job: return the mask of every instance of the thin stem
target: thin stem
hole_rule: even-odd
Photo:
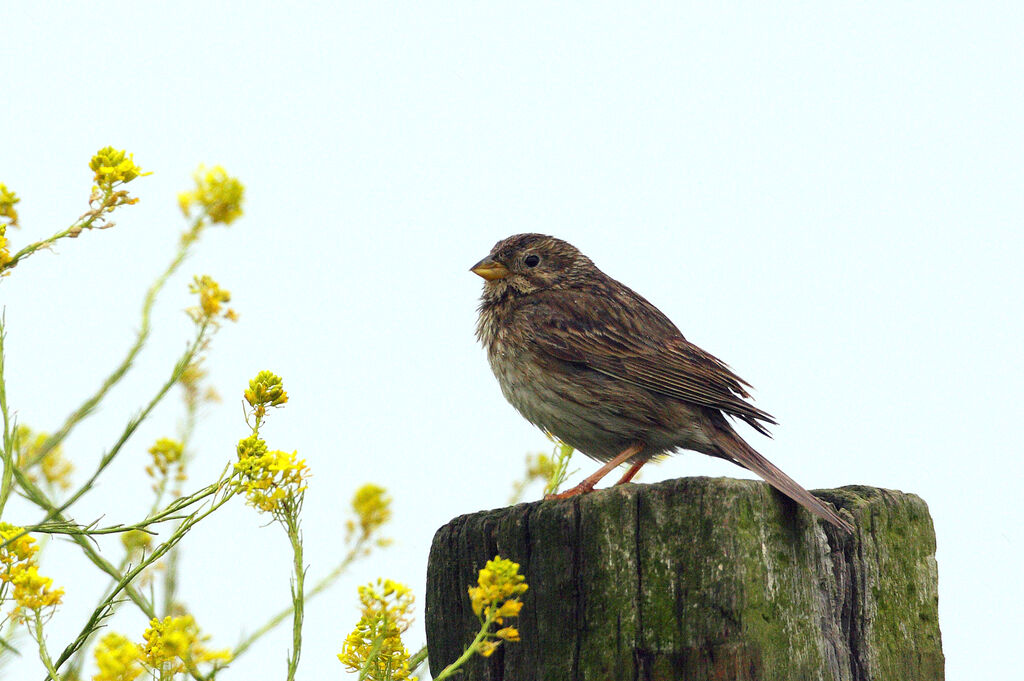
[[[434,677],[434,681],[440,681],[443,679],[451,677],[470,657],[476,653],[479,646],[487,636],[494,617],[489,616],[483,621],[483,625],[471,644],[464,650],[462,654],[457,660],[450,664],[436,677]]]
[[[94,222],[102,216],[104,212],[108,212],[114,202],[115,194],[111,191],[104,195],[102,204],[97,208],[90,210],[69,227],[43,240],[27,245],[19,251],[1,268],[0,272],[13,268],[22,260],[62,238],[77,234],[86,229],[91,229]]]
[[[302,635],[302,628],[304,613],[304,583],[305,569],[303,565],[303,551],[298,512],[301,507],[301,494],[298,501],[286,511],[286,526],[293,553],[294,580],[292,586],[293,614],[293,646],[288,665],[288,681],[294,681],[301,653]]]
[[[28,497],[36,504],[48,510],[46,517],[34,526],[38,528],[58,517],[90,489],[99,476],[120,451],[123,446],[181,376],[183,372],[204,342],[209,323],[205,321],[199,328],[196,337],[176,364],[169,379],[163,384],[158,392],[138,415],[129,421],[117,442],[102,458],[97,468],[86,482],[60,506],[55,506],[37,486],[26,487],[22,482],[25,477],[13,465],[5,467],[5,476],[8,470],[12,471]],[[12,537],[0,544],[0,548],[28,533],[28,528],[21,533]]]
[[[96,608],[77,638],[62,653],[56,664],[57,669],[86,642],[91,634],[110,610],[114,601],[123,590],[150,619],[157,619],[156,612],[148,602],[136,600],[141,599],[131,584],[138,575],[163,556],[180,541],[191,528],[217,510],[234,496],[234,490],[225,482],[222,488],[226,491],[223,497],[214,501],[207,509],[195,512],[173,532],[167,540],[156,548],[146,559],[127,573],[117,574],[113,567],[97,556],[103,564],[98,562],[86,551],[91,560],[116,579],[117,583],[105,601]],[[202,681],[203,677],[195,669],[190,669],[190,674],[198,681]],[[84,539],[76,536],[75,541],[81,545]],[[89,545],[85,543],[84,548]]]
[[[38,486],[26,477],[22,471],[16,468],[15,475],[18,483],[24,490],[28,499],[50,513],[56,513],[55,518],[62,522],[68,522]],[[103,558],[90,542],[86,536],[81,534],[69,534],[70,538],[80,546],[90,560],[103,571],[115,579],[120,580],[121,576],[113,565]],[[151,618],[156,616],[152,607],[132,586],[126,585],[125,590],[131,600]]]
[[[425,644],[419,651],[411,656],[408,663],[410,674],[415,673],[418,668],[428,659],[428,649]]]
[[[100,464],[87,481],[59,507],[61,511],[66,510],[90,489],[101,473],[117,455],[126,442],[164,397],[171,388],[178,382],[185,370],[196,354],[203,345],[209,326],[209,322],[203,322],[198,329],[196,337],[176,364],[169,379],[163,384],[157,393],[137,416],[130,420],[117,442],[101,459]]]
[[[305,600],[308,601],[317,596],[335,582],[362,552],[368,537],[361,537],[342,561],[326,576],[319,581],[305,596]],[[236,659],[250,648],[253,644],[280,624],[293,612],[293,605],[283,609],[271,618],[262,626],[241,642],[232,652],[232,659]]]
[[[3,420],[3,449],[2,453],[3,469],[2,478],[0,478],[0,518],[13,488],[13,470],[16,464],[13,443],[13,435],[9,415],[6,396],[6,387],[4,371],[4,342],[6,334],[5,315],[0,314],[0,410]]]
[[[188,455],[190,441],[196,424],[197,401],[186,398],[186,418],[185,425],[180,434],[180,440],[183,452],[180,473],[174,487],[174,494],[180,496],[184,469],[190,459]],[[165,577],[163,581],[164,595],[162,611],[166,615],[170,614],[174,605],[178,583],[179,550],[176,546],[169,554],[166,566]],[[164,475],[153,507],[160,502],[168,480],[168,476]],[[201,361],[193,358],[192,363]],[[185,367],[191,366],[191,362]]]
[[[202,217],[194,222],[190,231],[186,235],[193,235],[193,238],[183,238],[179,249],[174,258],[163,273],[159,276],[149,288],[145,297],[141,317],[141,326],[134,343],[123,360],[107,378],[97,392],[89,398],[67,418],[63,426],[43,443],[30,465],[42,460],[45,456],[64,440],[74,427],[94,409],[114,385],[120,381],[131,367],[136,357],[148,338],[151,328],[151,311],[159,292],[188,255],[190,246],[195,240],[194,236],[203,226]]]
[[[68,668],[68,678],[79,678],[84,664],[85,651],[91,639],[99,629],[98,622],[113,614],[120,602],[114,600],[113,590],[117,587],[116,579],[101,598],[90,620],[96,624],[83,630],[85,636],[74,655]],[[175,501],[171,505],[181,508],[198,502],[219,491],[224,478],[222,474],[219,481],[187,497]],[[108,528],[109,531],[125,531],[135,529],[146,531],[144,527],[154,521],[145,521],[137,525],[118,528]],[[120,574],[128,567],[131,554],[127,553],[115,570]],[[186,519],[191,516],[172,515],[163,520],[180,519]],[[81,532],[81,534],[106,534],[106,530]],[[172,557],[176,554],[177,546],[169,553]],[[150,601],[156,600],[151,596]],[[166,510],[160,513],[167,514]]]
[[[151,534],[155,534],[149,526],[169,521],[185,519],[188,515],[177,515],[178,512],[216,493],[220,488],[220,480],[186,497],[176,499],[164,509],[142,521],[134,524],[126,525],[120,524],[103,528],[94,528],[90,525],[83,527],[73,523],[48,523],[26,527],[24,533],[31,533],[77,535],[83,535],[90,536],[122,533],[134,530],[140,530]],[[20,534],[13,537],[10,542],[24,535]]]
[[[85,655],[89,641],[99,630],[98,626],[93,628],[88,633],[82,645],[73,655],[67,671],[67,678],[72,679],[77,679],[81,677],[81,670],[84,665]],[[97,609],[106,606],[107,612],[99,618],[102,619],[114,613],[116,603],[110,599],[111,592],[115,585],[113,583],[104,594],[100,597]],[[116,568],[119,573],[123,573],[130,563],[131,552],[126,550],[125,554],[121,561]]]
[[[54,666],[46,648],[43,630],[42,616],[39,610],[35,610],[34,625],[35,632],[33,637],[37,640],[40,658],[44,664],[47,670],[50,681],[60,681],[60,678]]]

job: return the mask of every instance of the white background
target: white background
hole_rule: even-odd
[[[547,441],[504,402],[473,335],[480,280],[467,271],[499,238],[526,230],[564,237],[661,308],[696,343],[725,360],[757,388],[757,403],[781,421],[773,440],[752,436],[761,451],[808,488],[866,484],[918,493],[929,503],[937,531],[942,633],[949,679],[1008,678],[1016,673],[1022,618],[1021,434],[1022,145],[1024,22],[1018,3],[898,3],[737,5],[510,3],[506,10],[448,3],[60,3],[10,3],[2,8],[0,179],[21,196],[22,229],[10,233],[15,248],[64,228],[87,208],[89,156],[106,144],[128,149],[151,175],[129,186],[142,202],[119,213],[116,226],[31,257],[0,284],[0,302],[6,309],[9,401],[22,422],[50,431],[99,384],[131,344],[145,287],[169,259],[183,225],[174,200],[199,162],[223,164],[247,185],[246,216],[228,229],[211,230],[157,304],[153,338],[131,375],[65,444],[82,478],[168,371],[189,334],[187,283],[195,273],[210,273],[231,291],[242,320],[217,336],[208,365],[225,402],[209,409],[196,439],[195,486],[217,475],[246,431],[240,397],[248,379],[264,367],[283,375],[291,400],[264,431],[272,448],[297,449],[313,469],[303,525],[311,582],[339,559],[349,496],[366,480],[384,484],[394,496],[393,547],[354,568],[338,588],[308,605],[301,678],[342,676],[336,653],[357,619],[355,586],[381,574],[409,583],[421,598],[432,532],[455,515],[504,505],[526,452],[546,449]],[[184,598],[215,645],[229,646],[288,601],[289,556],[284,534],[238,502],[195,531],[183,548]],[[174,398],[157,412],[78,510],[78,520],[132,521],[147,507],[146,450],[157,437],[173,434],[180,407]],[[48,629],[56,653],[78,629],[104,583],[74,548],[54,544],[42,569],[68,590],[65,604]],[[283,678],[290,634],[285,627],[237,662],[226,678]],[[744,475],[727,463],[685,453],[645,473],[644,481],[687,475]],[[8,666],[13,679],[42,677],[31,646],[22,639],[24,657]],[[129,607],[110,626],[138,639],[146,622]],[[5,519],[30,525],[40,512],[12,503]],[[423,643],[418,623],[408,645]]]

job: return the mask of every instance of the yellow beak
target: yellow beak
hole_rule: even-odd
[[[507,277],[510,273],[506,266],[488,257],[483,259],[471,268],[470,271],[487,280],[495,280]]]

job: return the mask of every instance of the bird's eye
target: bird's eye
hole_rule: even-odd
[[[534,254],[531,254],[526,257],[524,261],[527,266],[532,268],[538,265],[540,261],[540,257]]]

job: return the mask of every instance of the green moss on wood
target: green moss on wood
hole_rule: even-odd
[[[865,487],[850,487],[818,493],[852,516],[859,530],[854,538],[841,535],[758,481],[688,478],[651,485],[627,485],[568,500],[533,503],[457,518],[436,533],[429,563],[426,620],[431,666],[435,673],[459,655],[477,627],[465,592],[486,560],[498,553],[519,562],[530,586],[519,623],[522,642],[505,647],[489,660],[476,659],[467,671],[465,679],[689,679],[936,680],[944,675],[937,615],[935,539],[926,505],[917,496]]]

